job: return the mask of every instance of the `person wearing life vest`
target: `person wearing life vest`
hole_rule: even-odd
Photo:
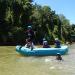
[[[30,48],[32,51],[34,49],[34,45],[31,39],[29,37],[27,40],[26,38],[26,42],[25,46],[26,48]]]
[[[50,46],[49,46],[47,41],[45,40],[43,40],[43,48],[50,48]]]
[[[55,48],[61,48],[60,41],[59,42],[58,38],[55,38]]]

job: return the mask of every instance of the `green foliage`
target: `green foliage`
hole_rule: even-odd
[[[9,40],[11,33],[14,41],[14,42],[18,43],[22,43],[25,39],[26,36],[25,33],[26,30],[28,25],[32,25],[32,27],[35,32],[35,39],[37,40],[36,43],[42,43],[42,39],[45,38],[47,39],[50,44],[53,42],[56,37],[60,39],[62,42],[67,41],[69,40],[71,35],[74,34],[75,34],[75,27],[74,23],[73,25],[70,25],[70,23],[68,19],[66,19],[66,17],[64,15],[60,14],[61,15],[55,14],[57,13],[48,6],[41,6],[36,4],[34,5],[32,4],[32,0],[1,0],[0,3],[0,41],[4,42],[8,42],[8,40]]]

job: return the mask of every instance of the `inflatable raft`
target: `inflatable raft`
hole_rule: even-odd
[[[46,56],[53,55],[51,56],[58,54],[56,53],[60,53],[62,55],[66,54],[68,51],[68,46],[61,46],[61,48],[36,48],[32,50],[28,48],[26,48],[23,46],[24,47],[20,46],[16,46],[16,51],[23,55],[32,56]]]

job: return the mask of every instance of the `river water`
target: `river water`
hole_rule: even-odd
[[[8,47],[4,46],[1,46],[0,49],[0,75],[75,75],[75,44],[71,44],[73,45],[69,46],[69,51],[67,55],[63,55],[63,57],[62,55],[63,61],[58,61],[54,59],[57,57],[53,56],[45,56],[41,57],[31,56],[21,56],[20,54],[16,53],[15,48],[14,46],[6,46]]]

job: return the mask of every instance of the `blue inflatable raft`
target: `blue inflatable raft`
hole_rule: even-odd
[[[62,55],[66,54],[68,51],[68,46],[61,46],[61,48],[36,48],[32,50],[28,48],[26,48],[23,46],[24,47],[18,46],[16,46],[16,51],[23,55],[32,56],[46,56],[53,55],[51,56],[58,54],[56,53],[60,53]]]

